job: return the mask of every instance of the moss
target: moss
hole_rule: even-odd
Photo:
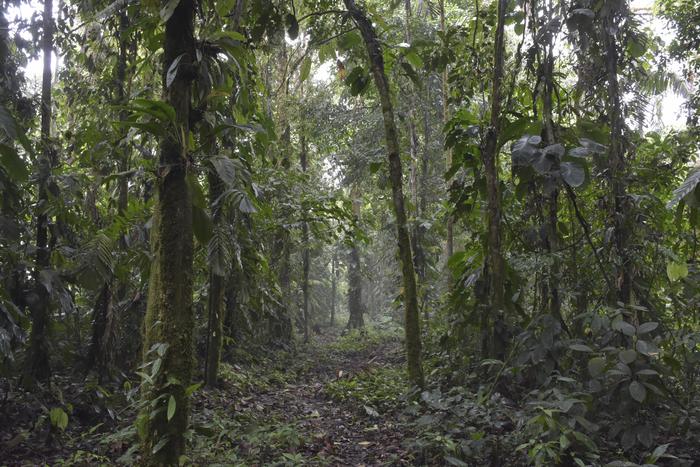
[[[154,258],[150,278],[147,312],[145,322],[144,363],[150,366],[153,382],[144,386],[142,416],[142,429],[143,465],[177,465],[184,450],[184,435],[188,421],[188,399],[186,391],[192,377],[192,369],[194,316],[192,307],[193,255],[192,203],[187,181],[187,154],[175,134],[188,134],[188,127],[191,84],[187,78],[179,75],[169,87],[164,86],[168,102],[176,111],[176,125],[181,131],[169,132],[161,144],[160,165],[168,168],[160,180],[151,239]],[[194,47],[194,4],[192,0],[182,0],[166,25],[164,50],[166,70],[175,58],[182,55],[181,63],[191,59],[190,54]],[[167,344],[160,356],[154,356],[149,350],[157,344]]]

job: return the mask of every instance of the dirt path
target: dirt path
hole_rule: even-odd
[[[333,338],[317,336],[315,342],[295,355],[292,363],[295,376],[289,380],[261,392],[240,397],[234,404],[237,418],[244,420],[255,420],[255,426],[246,428],[251,435],[242,438],[237,447],[244,465],[311,465],[356,466],[411,465],[410,457],[403,446],[404,436],[401,423],[394,412],[376,413],[373,408],[351,397],[343,401],[335,400],[327,389],[329,384],[343,380],[352,388],[356,378],[373,371],[395,368],[404,364],[398,341],[378,342],[359,349],[343,349],[333,345]]]

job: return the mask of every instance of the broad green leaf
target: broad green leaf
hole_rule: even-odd
[[[174,81],[177,76],[180,61],[181,61],[185,54],[183,53],[174,59],[168,69],[166,76],[166,87],[170,87]]]
[[[211,237],[213,230],[213,224],[208,214],[200,207],[193,205],[193,230],[196,240],[202,245],[207,245]]]
[[[307,80],[310,74],[312,63],[311,57],[307,56],[302,62],[300,70],[300,81],[304,81]]]
[[[687,264],[683,263],[669,262],[666,268],[667,275],[670,281],[674,282],[687,277],[689,272]]]
[[[423,60],[421,58],[417,53],[413,51],[410,51],[405,54],[406,61],[407,60],[414,68],[419,69],[423,68],[424,64]]]
[[[597,377],[601,375],[605,370],[606,360],[601,357],[595,357],[590,359],[588,363],[588,370],[592,377]]]
[[[629,55],[633,58],[638,58],[644,55],[646,51],[646,47],[640,42],[633,39],[633,40],[628,41],[627,46],[627,51]]]
[[[584,183],[585,179],[585,171],[580,165],[569,162],[562,162],[560,169],[561,176],[568,185],[575,188],[580,186]]]
[[[642,335],[653,331],[659,326],[659,322],[647,322],[640,325],[639,326],[637,332],[638,335]]]
[[[186,179],[187,184],[191,194],[193,206],[195,206],[201,209],[205,209],[208,207],[207,200],[201,185],[199,181],[194,174],[189,174]]]
[[[637,381],[632,381],[629,386],[629,392],[633,399],[640,403],[644,401],[646,397],[646,388],[642,384]]]
[[[190,396],[195,392],[202,386],[202,382],[198,382],[200,383],[195,383],[189,386],[185,389],[185,397],[189,397]]]
[[[633,325],[627,322],[622,319],[618,319],[611,324],[613,329],[622,333],[627,336],[631,336],[635,335],[636,329]]]
[[[0,143],[0,163],[5,169],[11,178],[18,182],[23,182],[27,180],[29,172],[24,162],[15,149],[5,144]]]
[[[257,211],[257,210],[251,201],[248,197],[244,195],[241,199],[241,200],[239,204],[239,208],[241,212],[248,213],[253,213]]]
[[[173,395],[170,395],[168,402],[167,411],[167,420],[170,421],[173,417],[175,413],[176,409],[176,400]]]
[[[220,179],[230,188],[234,187],[236,184],[236,165],[231,159],[225,156],[214,156],[209,159],[216,171]]]
[[[568,347],[572,350],[583,352],[593,352],[593,348],[592,350],[589,346],[582,344],[573,344]]]
[[[0,105],[0,127],[4,130],[7,135],[9,139],[14,140],[17,136],[17,130],[16,123],[14,119],[4,106]]]
[[[671,199],[666,205],[669,209],[673,207],[682,200],[692,193],[700,183],[700,167],[696,167],[689,175],[683,183],[677,188],[673,192]]]
[[[619,356],[620,360],[626,364],[627,364],[633,363],[637,356],[637,352],[635,350],[631,349],[626,349],[619,352]]]
[[[159,452],[168,442],[168,438],[163,436],[153,448],[152,450],[152,454],[155,454]]]
[[[68,423],[68,416],[64,410],[59,407],[55,407],[50,410],[49,414],[51,425],[63,431],[67,427]]]
[[[362,39],[357,32],[351,31],[340,36],[337,40],[338,47],[343,51],[349,50],[358,45],[362,43]]]

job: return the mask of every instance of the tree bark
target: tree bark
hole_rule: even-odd
[[[336,300],[337,290],[337,283],[339,271],[338,272],[337,257],[337,253],[334,246],[334,249],[332,258],[331,271],[331,304],[330,323],[330,327],[334,327],[335,323]]]
[[[615,37],[611,32],[619,29],[615,16],[617,12],[616,8],[611,8],[603,19],[602,29],[603,43],[605,50],[605,65],[608,84],[607,95],[607,110],[610,126],[609,169],[611,200],[610,205],[614,234],[614,245],[618,260],[615,284],[616,288],[613,303],[618,301],[629,305],[631,298],[633,270],[632,260],[628,251],[630,234],[629,221],[627,211],[627,198],[625,176],[625,144],[623,134],[625,124],[622,112],[620,87],[618,78],[619,56]]]
[[[224,300],[226,291],[225,276],[224,272],[210,268],[209,273],[208,308],[208,326],[204,382],[207,387],[214,387],[217,383],[223,345],[225,314]],[[208,174],[209,194],[209,206],[211,211],[213,230],[221,230],[225,217],[221,207],[215,209],[215,204],[224,192],[224,182],[215,170],[210,170]],[[208,128],[202,132],[203,146],[208,154],[217,154],[216,136],[212,128]],[[238,29],[244,6],[244,0],[237,0],[231,19],[232,27],[234,31]],[[232,149],[235,145],[236,137],[232,136],[227,143]]]
[[[504,279],[505,269],[501,246],[502,239],[501,216],[501,202],[498,169],[498,154],[499,150],[498,141],[501,123],[501,92],[504,64],[504,26],[507,0],[498,0],[498,20],[496,30],[492,84],[490,125],[487,130],[482,148],[482,154],[486,179],[487,205],[487,247],[484,273],[488,290],[488,305],[482,317],[482,351],[487,356],[495,356],[503,352],[503,345],[493,331],[497,328],[492,324],[498,315],[504,311]]]
[[[36,250],[34,276],[34,293],[29,303],[32,326],[29,339],[29,349],[25,365],[24,384],[30,386],[37,381],[47,381],[50,377],[51,371],[49,358],[50,294],[41,280],[41,272],[50,268],[50,250],[48,234],[48,184],[55,158],[55,154],[50,137],[52,117],[52,72],[51,67],[52,59],[54,28],[52,11],[53,7],[53,0],[45,0],[43,12],[43,36],[42,40],[43,62],[41,102],[41,156],[38,162],[38,194],[36,228]]]
[[[308,223],[305,219],[302,224],[302,242],[303,246],[302,257],[302,283],[303,307],[304,342],[309,343],[309,279],[310,261],[309,238],[309,228]],[[300,122],[300,144],[301,148],[300,157],[300,164],[302,172],[306,174],[308,166],[308,150],[304,123],[306,118],[302,111]],[[301,82],[300,97],[303,101],[304,93],[303,82]],[[304,212],[305,218],[307,213]]]
[[[152,384],[146,384],[143,396],[145,408],[141,415],[143,442],[143,465],[178,465],[185,444],[184,435],[188,422],[189,402],[185,392],[192,378],[193,362],[193,330],[195,325],[192,303],[193,257],[192,202],[187,179],[189,160],[187,146],[191,100],[191,69],[195,52],[194,29],[194,0],[181,0],[166,23],[164,39],[163,88],[165,101],[174,108],[176,117],[173,126],[162,139],[159,161],[160,165],[153,225],[151,237],[153,253],[145,325],[144,362],[154,375]],[[175,80],[167,87],[166,75],[172,63],[181,56]],[[159,343],[168,347],[159,354],[153,350]],[[161,360],[159,372],[153,369]],[[167,409],[174,404],[174,414]]]
[[[205,369],[205,386],[214,387],[217,382],[223,342],[224,322],[224,307],[225,277],[210,267],[209,274],[208,307],[208,326]],[[209,172],[208,176],[209,186],[209,203],[212,207],[223,192],[223,182],[216,173]],[[223,217],[220,209],[212,209],[212,221],[214,230],[221,228]]]
[[[420,320],[417,299],[416,281],[404,204],[402,167],[398,137],[394,116],[390,87],[384,69],[384,62],[381,48],[374,29],[364,13],[356,5],[354,0],[343,0],[346,6],[363,37],[368,54],[374,80],[380,97],[389,165],[389,174],[392,187],[392,198],[397,228],[397,236],[399,255],[402,267],[403,283],[403,295],[405,311],[405,340],[409,380],[416,386],[423,387],[424,379],[422,366]]]
[[[554,184],[547,198],[547,234],[546,247],[552,261],[552,265],[548,273],[548,292],[549,312],[556,320],[564,324],[561,315],[561,303],[559,291],[559,280],[560,264],[556,253],[559,249],[558,222],[559,194],[558,181],[553,178],[548,182]],[[557,136],[555,132],[553,117],[554,71],[554,64],[555,60],[551,34],[548,34],[545,46],[543,82],[544,86],[543,99],[543,120],[545,136],[544,140],[546,145],[555,144]],[[551,171],[559,171],[559,161],[556,159]],[[550,1],[550,12],[553,12]]]
[[[347,326],[348,329],[358,329],[364,327],[363,309],[362,302],[362,286],[361,263],[359,251],[357,244],[357,236],[353,234],[353,242],[349,253],[348,262],[348,304],[349,320]],[[352,204],[354,221],[357,225],[360,221],[361,203],[359,188],[356,184],[352,190]]]
[[[449,93],[448,70],[447,65],[441,74],[442,106],[442,111],[443,125],[446,125],[449,120],[449,103],[448,101]],[[447,222],[446,254],[445,265],[454,252],[454,215],[448,215]],[[440,16],[440,28],[444,35],[446,32],[445,7],[445,0],[439,0]],[[452,155],[450,150],[446,148],[445,155],[446,171],[450,169],[452,165]],[[448,182],[445,187],[448,194],[449,192],[450,184]]]

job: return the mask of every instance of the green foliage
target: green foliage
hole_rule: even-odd
[[[325,385],[324,392],[334,399],[343,402],[351,402],[362,408],[368,416],[378,417],[399,407],[404,398],[408,385],[405,370],[396,368],[382,367],[367,370],[358,374],[342,375]]]

